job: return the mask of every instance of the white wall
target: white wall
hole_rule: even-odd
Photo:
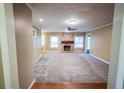
[[[120,40],[119,61],[118,61],[117,80],[116,80],[116,88],[124,88],[124,15],[123,15],[123,20],[122,20],[123,21],[123,24],[122,24],[122,33],[121,33],[121,40]],[[123,4],[124,5],[124,4]],[[124,7],[124,6],[123,7]],[[123,9],[124,9],[124,8]]]
[[[114,18],[113,25],[112,41],[111,55],[109,69],[108,84],[108,88],[113,88],[111,89],[118,88],[124,88],[123,86],[124,78],[124,68],[123,70],[124,66],[124,28],[123,28],[124,26],[123,21],[124,23],[123,19],[124,21],[124,4],[115,4]]]
[[[13,11],[12,4],[0,4],[0,37],[1,51],[2,55],[3,69],[4,76],[5,88],[19,88],[18,75],[17,59],[16,55],[16,51],[15,36],[15,29],[14,24]]]

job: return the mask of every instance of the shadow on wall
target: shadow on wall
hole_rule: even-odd
[[[6,88],[4,86],[4,80],[3,69],[2,60],[1,51],[1,47],[0,50],[0,89]]]

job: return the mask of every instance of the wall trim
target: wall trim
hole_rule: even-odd
[[[68,52],[58,51],[46,51],[46,53],[53,53],[51,52],[60,53],[72,53],[70,52],[75,53],[81,53],[86,51],[72,51]]]
[[[33,79],[29,87],[28,86],[28,90],[29,88],[30,90],[36,81],[36,79]]]
[[[94,57],[99,60],[105,63],[109,64],[110,63],[106,61],[92,54],[88,54],[93,57]]]
[[[32,6],[28,3],[26,3],[27,6],[32,10],[33,10]]]
[[[95,30],[105,27],[109,26],[113,24],[113,22],[106,24],[92,29],[86,32],[83,32],[84,33],[88,33]],[[41,32],[52,33],[49,31],[43,31]],[[64,32],[60,32],[54,31],[58,33],[62,33]],[[72,31],[72,33],[76,33],[75,32]],[[76,32],[79,33],[82,31],[78,31],[80,32]],[[71,33],[70,31],[69,33]]]
[[[15,25],[13,12],[13,8],[12,4],[2,3],[0,5],[0,13],[1,11],[0,20],[1,20],[0,23],[0,45],[1,49],[2,61],[3,72],[4,86],[5,89],[18,89],[20,88],[19,83],[18,71],[17,56],[15,36]],[[13,49],[13,50],[11,49],[12,47]]]
[[[36,63],[42,56],[41,53],[40,56],[32,63]]]
[[[49,53],[56,52],[58,53],[62,51],[46,51],[46,53],[47,53],[51,52]]]
[[[39,29],[43,32],[40,27],[36,26],[37,25],[32,25],[33,28],[38,29]]]
[[[112,25],[114,23],[109,23],[104,25],[91,29],[89,32],[99,29],[105,27]]]
[[[84,51],[73,51],[73,53],[87,53]]]

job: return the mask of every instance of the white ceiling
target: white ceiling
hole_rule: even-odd
[[[67,24],[67,20],[74,18],[78,20],[79,22],[78,24],[73,27],[75,27],[77,28],[76,32],[86,32],[91,31],[91,30],[96,28],[107,24],[112,23],[113,19],[113,16],[114,4],[98,4],[100,3],[95,4],[91,3],[85,4],[87,3],[71,4],[67,3],[63,4],[57,3],[52,3],[44,4],[46,3],[36,4],[33,3],[29,5],[32,7],[33,11],[33,25],[37,26],[43,29],[43,31],[50,32],[62,32],[66,30],[68,26],[70,26],[71,25]],[[45,21],[41,22],[39,21],[40,17],[41,18]]]

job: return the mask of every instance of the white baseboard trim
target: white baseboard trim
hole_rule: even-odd
[[[47,53],[52,53],[53,52],[58,53],[62,51],[46,51],[46,53],[49,52]]]
[[[28,88],[29,89],[31,89],[33,85],[36,81],[34,78],[33,80]]]
[[[72,52],[77,53],[81,53],[85,51],[46,51],[46,53],[63,53],[63,52],[67,53]]]
[[[36,63],[42,56],[41,53],[40,56],[32,63]]]
[[[86,51],[74,51],[74,53],[84,53]]]
[[[99,60],[105,63],[109,64],[110,63],[94,55],[90,54],[88,55],[92,55],[90,56],[94,57]]]

